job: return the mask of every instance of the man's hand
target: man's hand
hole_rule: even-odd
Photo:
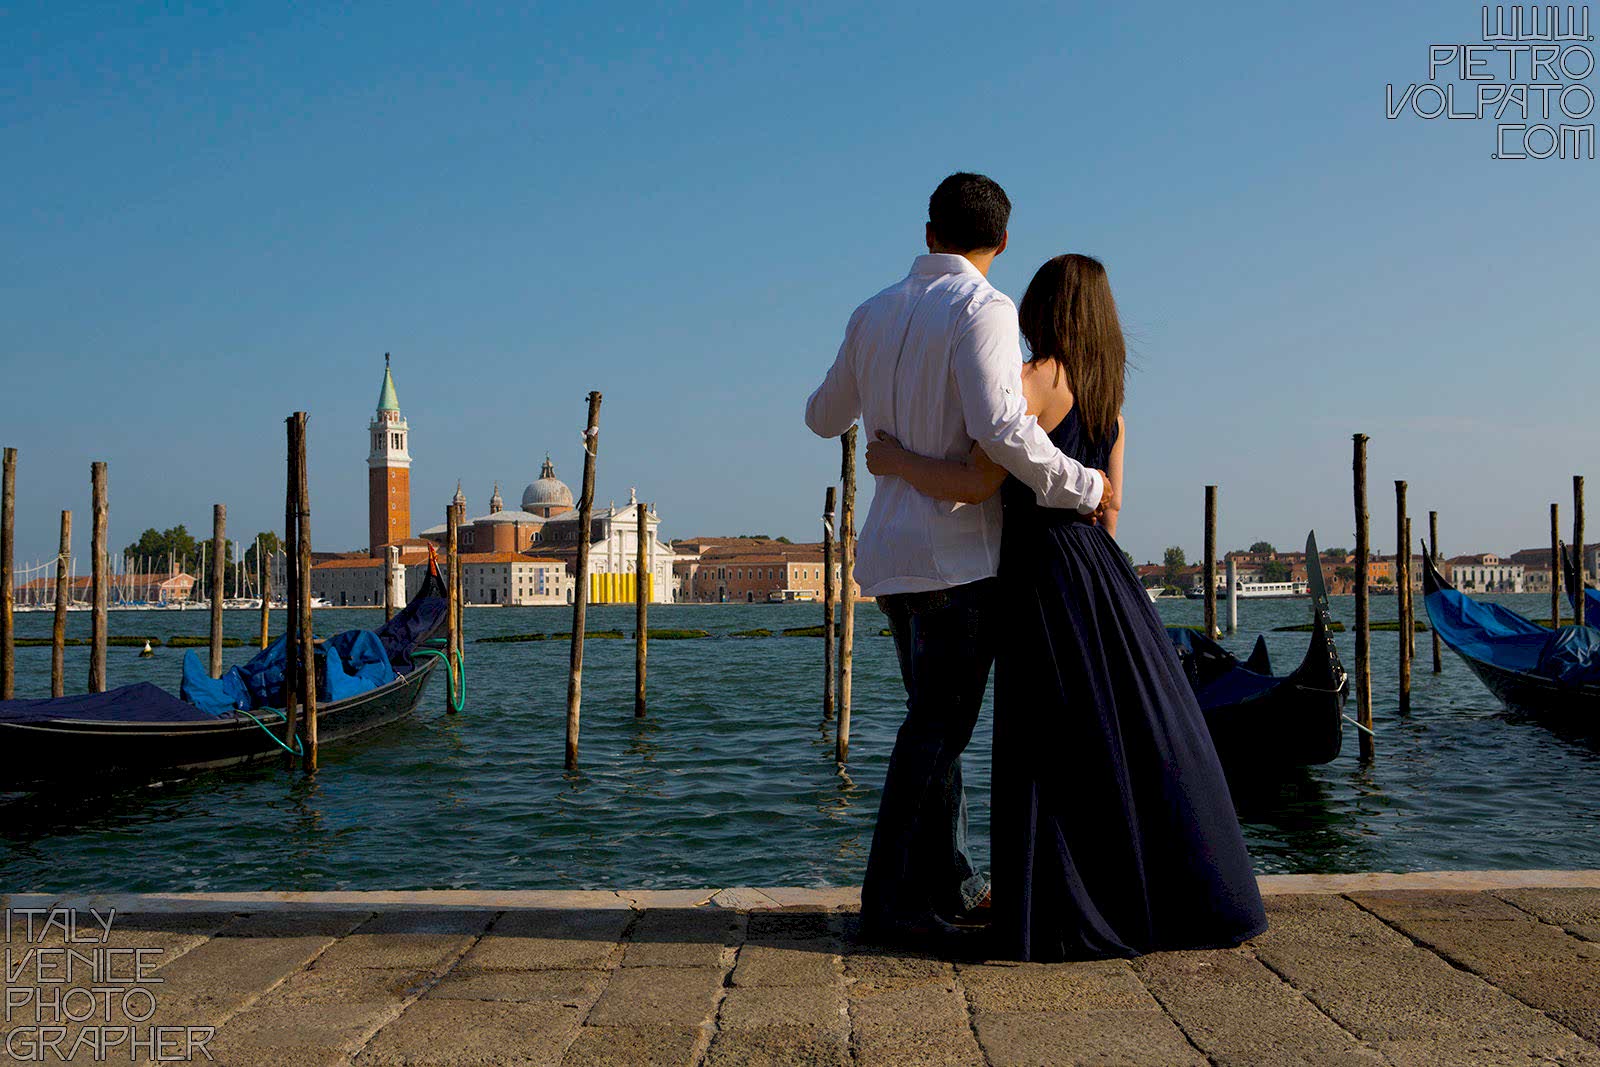
[[[1102,480],[1103,492],[1100,502],[1090,516],[1091,521],[1097,524],[1102,523],[1108,514],[1113,511],[1120,510],[1120,501],[1113,483],[1106,472],[1102,470],[1096,470]]]
[[[869,442],[866,451],[866,464],[869,472],[876,476],[897,476],[900,472],[902,458],[906,455],[906,451],[897,439],[882,429],[876,432],[876,439]]]

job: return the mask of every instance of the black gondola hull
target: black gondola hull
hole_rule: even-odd
[[[15,791],[61,786],[79,789],[108,780],[148,780],[185,775],[281,757],[286,753],[262,728],[246,718],[230,716],[211,722],[150,723],[134,722],[45,721],[28,723],[0,723],[0,749],[6,756],[0,770],[0,790]],[[318,709],[318,746],[334,745],[410,716],[417,707],[436,662],[430,657],[408,674],[382,687]],[[286,740],[283,724],[269,724],[278,740]]]

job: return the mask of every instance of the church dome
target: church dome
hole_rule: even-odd
[[[531,512],[536,508],[571,508],[573,504],[573,496],[569,487],[555,477],[553,465],[547,455],[542,468],[539,479],[531,483],[525,489],[521,501],[522,511]]]

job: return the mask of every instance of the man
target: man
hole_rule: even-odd
[[[976,724],[994,655],[990,614],[999,557],[1001,512],[998,495],[979,505],[952,504],[925,497],[899,478],[880,479],[860,537],[854,577],[890,619],[909,707],[891,755],[862,891],[863,927],[872,937],[915,942],[952,937],[957,931],[945,920],[980,907],[987,898],[987,882],[971,866],[966,847],[966,811],[960,759]],[[1094,514],[1107,490],[1105,475],[1064,456],[1024,408],[1017,309],[985,276],[1007,245],[1010,201],[999,185],[981,174],[956,173],[942,181],[930,198],[926,242],[929,254],[916,257],[910,275],[863,303],[851,316],[837,359],[807,403],[806,424],[819,436],[835,438],[860,418],[869,441],[880,429],[922,455],[962,458],[976,442],[994,461],[1032,488],[1042,504]]]

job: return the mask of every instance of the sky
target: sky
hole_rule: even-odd
[[[1597,160],[1495,160],[1495,121],[1386,119],[1386,87],[1425,82],[1431,43],[1480,41],[1479,5],[1425,2],[1321,5],[818,3],[788,14],[750,6],[531,5],[521,12],[451,5],[135,5],[3,4],[0,18],[0,444],[18,447],[17,556],[24,561],[53,554],[62,507],[88,525],[90,462],[109,462],[111,545],[119,549],[149,526],[209,531],[212,503],[226,503],[233,537],[282,525],[285,416],[309,411],[313,546],[331,551],[365,546],[367,432],[388,351],[411,436],[414,527],[435,525],[460,478],[476,515],[496,482],[513,504],[549,451],[562,479],[579,483],[587,391],[602,391],[597,501],[653,500],[669,537],[754,532],[816,540],[824,487],[838,477],[839,447],[803,427],[803,403],[832,360],[851,308],[905,273],[921,246],[928,192],[951,170],[981,170],[1004,184],[1014,204],[1009,243],[990,280],[1018,299],[1038,263],[1070,250],[1105,261],[1131,344],[1123,545],[1141,562],[1175,543],[1200,556],[1203,485],[1219,485],[1219,544],[1297,546],[1314,527],[1323,546],[1352,544],[1351,434],[1369,433],[1373,545],[1394,549],[1393,479],[1407,478],[1418,532],[1436,508],[1447,554],[1547,544],[1549,501],[1570,518],[1571,480],[1600,449],[1590,398],[1597,360]]]

